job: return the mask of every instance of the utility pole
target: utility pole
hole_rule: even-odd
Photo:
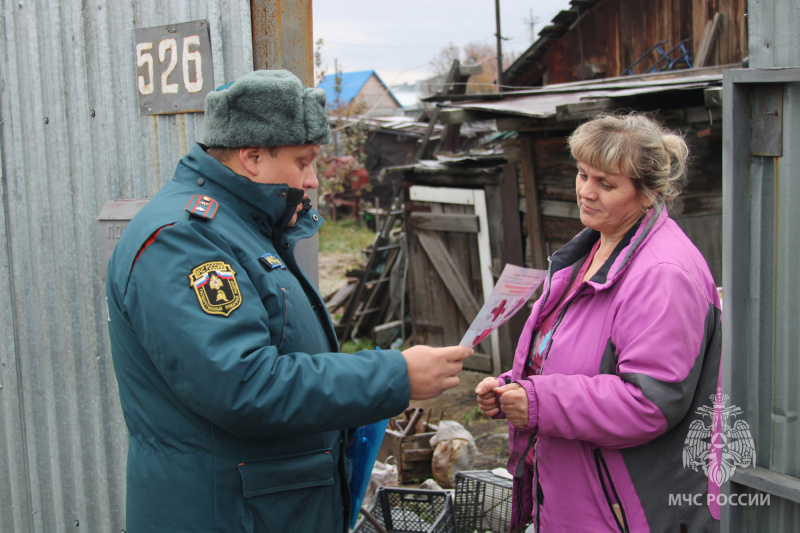
[[[502,36],[501,31],[500,8],[500,0],[495,0],[496,22],[496,36],[497,58],[497,82],[498,92],[503,92],[503,82],[502,77],[503,73],[502,50]]]
[[[251,0],[249,4],[251,9],[252,31],[253,70],[280,69],[288,70],[299,78],[305,87],[314,87],[314,58],[312,24],[312,0]],[[318,234],[297,244],[297,261],[315,286],[319,287]],[[308,194],[315,205],[317,200],[317,190],[311,190]],[[280,14],[285,11],[292,14],[282,18]]]
[[[534,18],[532,7],[530,10],[530,19],[524,22],[530,26],[530,41],[532,44],[535,40],[535,26],[538,22],[538,18]]]

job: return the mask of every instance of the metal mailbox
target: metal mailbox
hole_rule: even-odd
[[[149,199],[119,199],[106,202],[97,217],[100,231],[100,264],[101,280],[105,281],[107,273],[107,265],[114,248],[122,233],[135,214],[146,204]]]

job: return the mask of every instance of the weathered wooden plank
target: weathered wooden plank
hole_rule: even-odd
[[[443,173],[437,173],[405,175],[406,182],[415,183],[438,187],[462,187],[465,185],[475,188],[499,183],[501,176],[499,167],[482,167],[475,169],[464,169],[460,170],[458,175]]]
[[[418,344],[429,344],[435,346],[448,346],[457,344],[469,324],[461,314],[455,301],[449,296],[447,288],[435,272],[435,267],[423,249],[418,238],[409,238],[411,254],[411,274],[409,278],[415,280],[412,309],[415,323],[415,338]],[[465,280],[471,281],[472,264],[469,259],[469,250],[474,247],[475,235],[466,233],[442,232],[437,234],[442,239],[455,264],[459,265]],[[430,214],[471,214],[472,206],[443,204],[432,202],[427,204]],[[439,325],[440,329],[428,329],[422,328],[417,332],[416,323]],[[410,202],[413,206],[419,206],[420,202]],[[414,231],[409,228],[409,234],[413,235]]]
[[[540,195],[540,200],[545,198],[568,201],[575,201],[575,176],[577,172],[576,163],[572,158],[568,149],[565,136],[550,138],[538,138],[534,140],[534,153],[535,173],[537,180],[537,188]]]
[[[478,313],[480,308],[470,290],[469,285],[456,267],[447,249],[439,238],[431,232],[420,230],[415,233],[423,249],[433,265],[467,323],[471,322]]]
[[[562,179],[560,182],[553,179],[550,179],[545,182],[543,179],[539,188],[540,198],[555,201],[561,201],[566,202],[575,201],[576,198],[574,182],[566,182]]]
[[[440,109],[439,119],[440,123],[447,125],[448,124],[460,124],[473,122],[477,122],[493,118],[490,113],[461,109]]]
[[[717,11],[711,21],[707,21],[699,48],[696,54],[694,66],[696,68],[701,68],[707,65],[711,56],[711,53],[718,34],[721,22],[721,14]]]
[[[542,216],[567,218],[580,219],[580,209],[575,201],[569,202],[542,199],[540,203]]]
[[[348,283],[336,291],[326,302],[326,306],[329,311],[334,311],[346,302],[348,298],[352,295],[356,288],[356,283]]]
[[[414,326],[415,330],[421,333],[427,333],[429,332],[438,334],[442,334],[445,330],[441,324],[433,324],[419,321],[415,321]]]
[[[714,192],[707,194],[688,195],[679,197],[679,201],[680,205],[678,209],[670,210],[670,214],[678,216],[718,214],[722,213],[722,195]]]
[[[463,360],[463,369],[485,372],[493,372],[491,359],[488,355],[476,352],[481,348],[476,346],[476,351],[473,356]]]
[[[796,503],[800,503],[800,479],[786,475],[782,473],[758,467],[751,468],[737,468],[731,479],[735,483],[756,489]]]
[[[543,217],[542,220],[544,231],[547,241],[568,241],[578,233],[584,229],[584,227],[580,220],[557,217]],[[551,247],[548,253],[552,254],[554,250]]]
[[[546,252],[541,223],[541,215],[536,181],[535,160],[533,142],[531,138],[526,136],[520,136],[521,148],[522,178],[525,192],[526,218],[531,256],[532,267],[542,269],[547,267]]]
[[[583,120],[596,114],[600,111],[614,108],[617,109],[625,104],[616,99],[606,98],[601,99],[571,104],[567,104],[556,107],[556,117],[558,121],[579,120]]]
[[[431,447],[427,449],[409,449],[403,451],[403,457],[404,461],[411,462],[431,461],[434,451]]]
[[[541,119],[521,117],[504,117],[502,118],[497,118],[495,122],[498,131],[539,131],[553,128]]]
[[[416,449],[425,449],[430,447],[430,439],[436,434],[435,430],[422,433],[417,433],[405,436],[402,437],[402,441],[401,448],[405,451]]]
[[[477,233],[479,230],[478,217],[474,215],[444,214],[412,213],[410,218],[412,228],[421,230],[434,231]]]
[[[502,252],[498,275],[506,264],[524,266],[524,250],[521,229],[519,189],[517,175],[517,165],[510,163],[504,167],[504,177],[501,187],[499,188],[502,232]],[[523,330],[526,319],[525,313],[519,312],[499,329],[500,363],[502,371],[512,367],[517,342]],[[496,239],[492,234],[492,240]]]

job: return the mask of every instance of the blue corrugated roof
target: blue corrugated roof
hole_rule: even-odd
[[[317,87],[326,90],[328,107],[337,107],[337,96],[342,103],[350,103],[359,93],[371,76],[375,76],[381,84],[385,87],[389,95],[400,106],[402,106],[386,85],[380,78],[374,70],[367,70],[363,71],[341,73],[341,94],[337,95],[335,89],[335,74],[328,74],[321,80]]]

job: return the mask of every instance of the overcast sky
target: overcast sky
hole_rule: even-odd
[[[475,41],[488,43],[496,46],[495,0],[404,0],[397,2],[382,0],[313,0],[314,42],[323,38],[322,63],[327,73],[333,73],[336,60],[343,71],[375,70],[387,85],[415,82],[433,75],[430,63],[442,49],[452,43],[459,47]],[[500,0],[501,22],[501,33],[504,38],[503,50],[519,54],[531,45],[531,16],[536,23],[535,36],[560,10],[569,9],[570,0]]]

